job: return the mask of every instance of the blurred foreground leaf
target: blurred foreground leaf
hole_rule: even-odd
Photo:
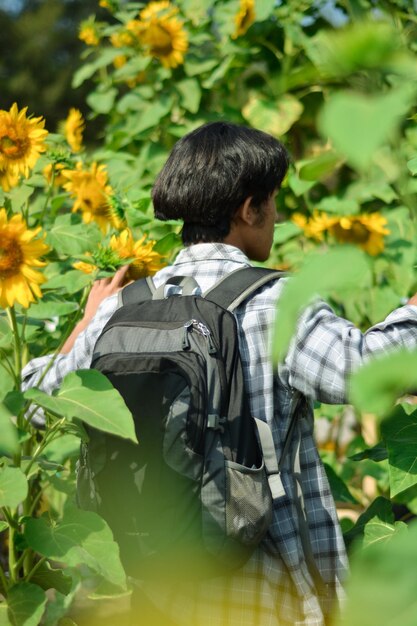
[[[291,338],[295,330],[298,318],[304,308],[318,295],[325,297],[333,291],[338,290],[357,288],[369,274],[369,267],[365,253],[356,248],[345,246],[331,249],[324,254],[313,253],[307,256],[300,272],[289,280],[285,287],[280,300],[276,319],[273,352],[274,359],[279,362],[285,355]]]

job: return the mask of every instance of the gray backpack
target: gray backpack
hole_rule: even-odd
[[[138,280],[121,291],[121,305],[106,325],[96,343],[91,366],[105,374],[122,395],[133,416],[139,445],[88,427],[89,443],[83,446],[78,476],[78,499],[81,507],[96,511],[108,522],[120,546],[122,561],[128,573],[136,578],[159,577],[163,575],[208,576],[226,572],[242,565],[265,536],[271,521],[273,500],[284,493],[271,432],[267,424],[251,416],[244,384],[234,309],[262,286],[281,277],[281,273],[261,268],[244,268],[229,274],[203,295],[193,278],[175,277],[156,290],[151,279]],[[283,451],[285,457],[291,437],[290,431]]]

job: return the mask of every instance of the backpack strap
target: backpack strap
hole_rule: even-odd
[[[128,285],[119,291],[119,306],[131,304],[135,304],[142,301],[152,299],[155,289],[152,279],[149,275],[148,277],[138,280]]]
[[[215,285],[204,293],[204,297],[213,302],[232,312],[245,300],[257,290],[264,285],[280,278],[286,275],[286,273],[261,267],[254,267],[250,266],[238,269],[220,279]]]

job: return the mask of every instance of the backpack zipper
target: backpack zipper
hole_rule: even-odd
[[[205,337],[208,345],[208,353],[211,355],[215,355],[217,351],[213,341],[210,329],[204,324],[200,321],[196,319],[191,319],[186,322],[183,326],[184,330],[182,344],[183,351],[190,349],[189,333],[195,330],[201,335]]]

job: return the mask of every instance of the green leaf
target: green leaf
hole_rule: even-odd
[[[18,445],[18,435],[17,430],[12,421],[13,415],[5,405],[6,404],[0,402],[0,429],[1,433],[0,446],[0,455],[7,454],[5,455],[10,455],[17,451]]]
[[[416,600],[417,578],[417,525],[413,523],[408,526],[408,533],[405,529],[395,533],[389,541],[379,541],[363,550],[356,551],[352,560],[351,572],[347,588],[347,601],[344,605],[342,613],[336,621],[336,626],[415,626],[417,622],[417,604]]]
[[[412,159],[407,162],[407,166],[409,170],[413,176],[417,174],[417,157],[413,157]]]
[[[78,458],[80,449],[80,438],[72,434],[64,434],[59,437],[48,444],[44,452],[44,456],[50,461],[59,464],[63,464],[68,458]]]
[[[44,611],[47,599],[43,590],[38,586],[34,584],[26,582],[22,582],[13,586],[8,592],[7,598],[10,620],[14,626],[38,626]]]
[[[417,411],[407,415],[402,406],[397,406],[388,420],[384,420],[381,424],[381,433],[388,451],[390,488],[391,498],[417,484]]]
[[[102,236],[99,230],[95,225],[79,223],[75,215],[67,214],[57,217],[53,225],[49,230],[46,237],[47,243],[53,247],[60,256],[77,256],[95,248]]]
[[[208,58],[205,56],[200,58],[195,55],[191,54],[187,54],[184,65],[184,70],[187,76],[191,77],[200,75],[212,69],[218,65],[218,58]]]
[[[387,94],[376,96],[365,96],[352,92],[338,92],[331,96],[324,106],[319,119],[319,127],[323,135],[331,140],[334,146],[356,169],[367,169],[371,163],[374,152],[388,140],[401,122],[401,118],[405,115],[412,102],[413,92],[408,88],[396,89]]]
[[[276,0],[256,0],[255,9],[256,21],[263,21],[269,18],[273,10],[276,5]]]
[[[313,253],[305,257],[305,263],[298,274],[290,278],[285,286],[280,300],[276,318],[273,352],[274,359],[280,361],[285,355],[291,338],[295,330],[298,318],[302,310],[318,295],[324,297],[336,290],[356,288],[369,278],[369,263],[365,254],[360,249],[345,246],[334,248],[323,253]]]
[[[43,408],[68,419],[77,418],[96,428],[137,442],[133,420],[131,414],[119,393],[114,388],[106,377],[96,370],[80,370],[70,373],[65,377],[59,390],[52,396],[33,388],[26,391],[25,396]]]
[[[309,57],[322,73],[329,76],[341,77],[365,68],[380,68],[389,63],[391,64],[398,49],[398,31],[394,30],[389,21],[356,21],[350,26],[342,30],[329,30],[321,29],[315,37],[306,40],[306,50]]]
[[[7,529],[9,527],[8,523],[4,521],[0,521],[0,533]]]
[[[77,270],[71,270],[64,273],[56,275],[42,285],[43,290],[60,290],[70,295],[77,293],[85,287],[92,281],[91,276]]]
[[[0,507],[8,507],[15,508],[26,498],[28,491],[28,485],[26,477],[20,469],[15,467],[0,467]]]
[[[31,582],[46,590],[51,589],[55,589],[64,595],[68,595],[71,590],[73,582],[71,576],[66,576],[62,570],[58,569],[53,569],[48,562],[46,562],[39,566],[35,573],[31,578]]]
[[[364,536],[365,527],[368,522],[376,516],[380,520],[386,523],[394,524],[394,516],[391,502],[385,498],[381,497],[377,497],[371,504],[365,512],[360,515],[354,527],[347,532],[344,536],[344,538],[348,545],[354,540],[358,540]]]
[[[176,87],[181,95],[181,104],[184,108],[192,113],[198,113],[202,92],[198,81],[194,78],[187,78],[176,83]]]
[[[341,156],[332,151],[328,151],[321,154],[313,160],[305,162],[301,167],[299,171],[299,178],[306,181],[319,181],[333,173],[342,163]]]
[[[112,62],[114,58],[120,55],[120,50],[112,48],[107,48],[102,51],[98,59],[91,63],[88,63],[84,65],[74,73],[72,83],[72,87],[75,88],[79,87],[84,81],[90,78],[102,67],[104,67]]]
[[[290,94],[285,94],[276,102],[271,101],[260,98],[258,94],[253,94],[242,110],[243,117],[254,127],[279,137],[287,132],[300,117],[303,111],[303,106],[300,101]]]
[[[142,111],[139,114],[135,115],[135,122],[129,126],[129,133],[132,135],[136,135],[146,130],[156,127],[161,121],[170,111],[172,103],[172,100],[169,98],[164,101],[160,100],[146,104]]]
[[[274,236],[274,244],[280,244],[300,234],[302,230],[298,225],[290,221],[288,221],[281,224],[275,225]]]
[[[24,184],[21,184],[11,190],[9,194],[13,210],[16,213],[20,212],[20,211],[28,201],[31,196],[34,192],[36,188],[28,186]]]
[[[4,601],[0,603],[0,626],[13,626],[10,621],[8,615],[8,608],[6,602],[4,602]]]
[[[79,309],[79,304],[76,302],[66,302],[55,300],[47,300],[46,298],[31,305],[28,310],[28,317],[31,317],[35,319],[40,319],[44,320],[49,318],[65,316],[69,315]]]
[[[350,380],[350,400],[361,412],[372,412],[379,416],[384,416],[390,411],[398,398],[403,394],[417,389],[417,353],[401,350],[385,355],[376,357],[370,362],[364,365],[356,372],[352,376]]]
[[[360,209],[358,202],[352,199],[348,199],[340,198],[334,196],[330,196],[325,198],[318,203],[317,202],[316,208],[319,210],[338,215],[353,215],[359,213]]]
[[[104,92],[96,91],[91,93],[86,97],[87,102],[92,109],[97,113],[102,114],[106,114],[110,112],[113,106],[118,92],[116,88],[111,88]]]
[[[398,294],[388,285],[381,285],[370,290],[370,298],[371,320],[373,324],[384,320],[389,313],[390,313],[400,305],[400,299]]]
[[[336,502],[346,502],[354,504],[357,504],[358,502],[350,492],[348,488],[344,482],[336,473],[332,467],[328,464],[324,462],[324,466],[326,473],[331,489],[333,497]]]
[[[388,457],[388,452],[386,447],[384,443],[380,442],[372,447],[364,450],[348,457],[350,460],[357,461],[368,459],[378,462],[385,461]]]
[[[396,534],[400,533],[407,532],[407,525],[403,522],[395,522],[394,524],[390,524],[379,519],[378,517],[373,517],[366,525],[364,531],[364,538],[363,547],[365,548],[378,543],[385,544],[393,538]]]
[[[155,245],[153,249],[157,252],[162,255],[167,255],[173,249],[181,244],[181,237],[177,233],[169,233],[160,239]]]
[[[62,521],[55,523],[46,517],[27,519],[24,535],[28,544],[32,549],[46,557],[63,563],[70,567],[85,564],[111,583],[122,588],[126,587],[126,578],[120,560],[118,546],[114,541],[110,530],[105,521],[97,514],[73,508],[65,510]]]

